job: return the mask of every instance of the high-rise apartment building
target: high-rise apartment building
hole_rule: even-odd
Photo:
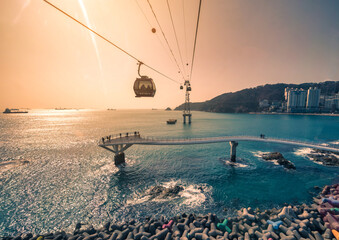
[[[307,99],[306,106],[308,111],[310,111],[315,112],[319,110],[320,94],[320,89],[318,89],[314,87],[315,88],[309,88],[307,92]]]
[[[320,95],[320,89],[310,87],[308,90],[301,89],[285,88],[285,96],[287,108],[287,112],[315,112],[319,111]]]
[[[285,90],[287,94],[287,111],[290,112],[304,112],[306,107],[307,93],[307,91],[302,89],[287,89],[287,92],[285,88]]]

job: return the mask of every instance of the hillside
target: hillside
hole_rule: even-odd
[[[200,102],[192,103],[191,108],[193,110],[204,111],[209,112],[232,113],[243,113],[254,112],[259,110],[259,101],[266,99],[270,101],[284,101],[284,90],[286,87],[295,88],[300,88],[307,89],[310,87],[316,87],[321,89],[321,95],[330,95],[339,92],[339,81],[328,81],[326,82],[316,83],[290,84],[269,84],[252,88],[245,89],[232,93],[225,93],[205,102]],[[183,104],[174,109],[177,110],[183,110]]]

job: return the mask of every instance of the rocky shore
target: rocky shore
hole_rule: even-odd
[[[279,165],[282,165],[284,168],[289,169],[296,169],[295,165],[290,161],[284,158],[282,154],[278,152],[271,152],[273,153],[264,154],[263,153],[262,158],[267,161],[271,161]]]
[[[330,166],[339,166],[339,160],[338,155],[335,154],[335,153],[323,150],[312,149],[310,153],[306,155],[308,156],[307,157],[311,159],[311,160],[323,165]]]
[[[214,214],[205,215],[185,214],[168,219],[164,217],[158,219],[151,217],[147,218],[140,222],[134,220],[127,222],[118,224],[113,222],[108,222],[101,227],[97,229],[90,225],[80,223],[76,224],[75,229],[72,233],[67,233],[63,231],[34,236],[30,233],[24,233],[14,237],[3,237],[4,240],[93,240],[169,240],[173,239],[178,240],[220,240],[235,239],[240,240],[263,239],[274,240],[278,239],[293,240],[300,240],[307,239],[316,240],[339,239],[339,184],[329,186],[325,186],[321,193],[314,199],[314,203],[308,205],[304,204],[296,206],[286,206],[281,209],[274,208],[265,210],[244,208],[238,211],[236,216],[224,219],[220,219]],[[181,191],[175,187],[174,191]],[[158,192],[156,188],[153,192]]]

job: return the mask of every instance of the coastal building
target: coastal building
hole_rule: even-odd
[[[320,109],[324,108],[325,102],[325,100],[326,96],[322,95],[320,95],[319,105]]]
[[[282,111],[284,107],[284,106],[281,101],[272,101],[268,110],[271,112],[282,112]]]
[[[306,106],[307,95],[307,91],[303,89],[285,89],[285,90],[287,93],[287,112],[305,112]]]
[[[270,106],[269,101],[266,99],[263,100],[259,102],[259,107],[262,108],[266,108]]]
[[[324,103],[324,110],[327,112],[331,112],[335,111],[337,107],[336,104],[336,100],[334,96],[325,96]]]
[[[335,96],[335,100],[336,110],[339,111],[339,94],[338,92]]]
[[[276,108],[281,108],[282,106],[282,102],[280,101],[272,101],[271,106],[275,107]]]
[[[320,89],[310,87],[307,92],[307,98],[306,107],[308,112],[317,112],[319,111],[320,95]]]
[[[284,92],[285,102],[287,102],[288,98],[288,93],[291,89],[292,88],[287,88],[289,87],[285,88]]]

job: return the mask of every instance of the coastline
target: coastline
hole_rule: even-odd
[[[249,112],[248,114],[266,115],[302,115],[319,116],[331,116],[338,117],[339,115],[339,113],[281,113],[273,112],[275,113],[267,112]]]
[[[69,240],[92,240],[96,239],[101,240],[169,240],[173,239],[178,240],[214,240],[243,239],[247,240],[254,239],[324,239],[338,239],[339,235],[339,223],[335,216],[339,213],[339,183],[330,186],[326,186],[322,189],[318,187],[313,187],[317,191],[321,191],[317,196],[313,197],[313,203],[297,205],[286,204],[283,208],[262,209],[243,208],[239,210],[231,217],[223,219],[219,219],[216,214],[199,215],[194,213],[188,214],[184,213],[167,219],[164,217],[156,218],[152,216],[139,220],[132,220],[128,222],[117,223],[109,220],[101,227],[95,228],[89,223],[84,223],[78,222],[75,226],[73,233],[67,233],[63,230],[52,233],[41,234],[39,233],[34,235],[29,232],[22,233],[17,236],[1,236],[5,240],[42,240],[46,239]]]

